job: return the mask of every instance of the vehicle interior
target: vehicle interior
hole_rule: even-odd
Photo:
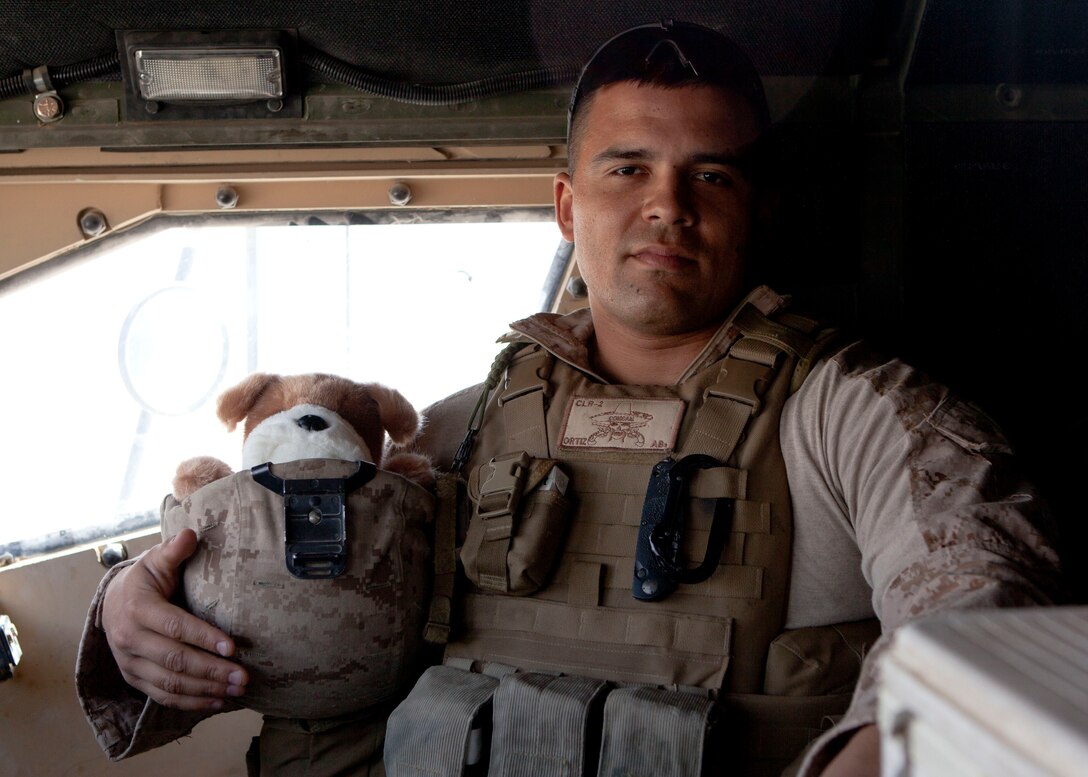
[[[176,744],[114,764],[101,754],[76,699],[72,674],[79,637],[95,587],[108,567],[153,545],[159,539],[159,507],[178,461],[202,453],[237,462],[241,442],[215,419],[215,396],[253,371],[337,373],[396,386],[419,408],[485,378],[507,324],[539,310],[569,311],[586,305],[574,247],[564,242],[552,220],[552,177],[566,166],[566,109],[580,66],[607,38],[633,25],[678,18],[725,31],[748,50],[762,75],[775,125],[777,205],[762,254],[761,278],[811,312],[924,369],[987,412],[1005,430],[1024,472],[1052,505],[1071,603],[1083,602],[1088,591],[1079,482],[1088,458],[1078,436],[1088,430],[1080,357],[1088,340],[1088,5],[1060,0],[770,0],[576,3],[563,0],[457,3],[301,1],[240,4],[194,0],[139,5],[108,0],[75,4],[0,0],[0,402],[7,409],[0,455],[5,508],[0,515],[0,616],[7,659],[0,661],[0,773],[15,775],[236,775],[261,718],[249,710],[216,717]],[[443,363],[418,364],[411,356],[424,346],[442,353]]]

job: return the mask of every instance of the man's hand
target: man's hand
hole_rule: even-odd
[[[874,724],[869,724],[858,729],[835,757],[820,774],[820,777],[880,777],[880,735],[878,727]]]
[[[172,539],[154,547],[113,579],[105,591],[101,614],[102,625],[115,660],[125,681],[163,706],[192,711],[214,711],[222,708],[224,696],[241,696],[248,678],[243,667],[219,657],[233,655],[234,643],[226,633],[170,603],[169,599],[178,588],[182,565],[197,549],[197,536],[191,529],[184,529]]]

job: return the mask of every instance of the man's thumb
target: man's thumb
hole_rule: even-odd
[[[187,559],[193,555],[198,545],[198,539],[196,533],[191,528],[184,528],[175,535],[164,542],[160,545],[158,554],[157,565],[162,572],[175,573]]]

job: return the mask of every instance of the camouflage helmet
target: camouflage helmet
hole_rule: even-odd
[[[434,514],[434,495],[406,479],[362,463],[374,477],[345,495],[343,572],[304,578],[289,570],[285,555],[285,501],[290,499],[255,481],[254,471],[243,471],[204,486],[181,502],[167,495],[162,512],[162,535],[169,538],[186,526],[196,531],[200,541],[195,555],[187,562],[182,583],[188,610],[228,632],[236,642],[236,658],[251,675],[245,695],[236,701],[243,706],[271,716],[297,718],[324,718],[352,713],[396,698],[415,677],[433,568],[426,529]],[[274,478],[295,482],[327,482],[357,473],[359,463],[332,459],[311,459],[269,466]]]

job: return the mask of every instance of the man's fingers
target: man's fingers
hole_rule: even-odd
[[[171,640],[149,633],[139,642],[144,654],[129,654],[120,664],[125,681],[162,705],[186,710],[214,710],[223,707],[215,701],[243,695],[248,678],[246,671],[240,666]]]
[[[133,614],[143,627],[156,634],[162,635],[174,641],[195,646],[223,657],[233,655],[234,643],[225,632],[180,608],[167,602],[162,602],[141,614]]]
[[[101,613],[102,626],[119,669],[128,683],[161,704],[183,710],[220,710],[223,697],[242,695],[249,678],[241,666],[222,657],[234,654],[234,643],[226,633],[168,601],[177,588],[181,568],[196,548],[197,536],[190,530],[184,530],[174,538],[153,548],[114,578],[105,592]]]
[[[199,681],[210,681],[223,685],[243,686],[249,681],[245,670],[237,664],[220,657],[233,652],[233,643],[225,633],[169,602],[156,600],[124,612],[126,628],[115,628],[111,643],[116,646],[115,655],[122,669],[132,674],[141,674],[146,677],[149,673],[137,673],[124,663],[125,659],[151,661],[165,673],[187,676]],[[117,656],[118,650],[125,655]]]
[[[234,663],[195,649],[176,641],[149,634],[145,639],[140,657],[151,661],[167,673],[190,678],[197,683],[210,682],[221,686],[233,685],[244,686],[248,681],[248,676],[242,667]]]
[[[231,656],[234,651],[234,644],[230,637],[220,629],[174,605],[169,601],[178,587],[183,563],[197,550],[197,535],[190,529],[184,529],[174,537],[150,549],[130,568],[122,572],[107,589],[103,618],[107,633],[125,649],[127,640],[139,638],[138,631],[144,629],[203,649],[221,656]],[[147,655],[147,650],[135,650],[140,654]]]
[[[192,711],[217,711],[223,708],[223,698],[229,695],[227,687],[220,684],[172,674],[164,671],[153,662],[139,657],[128,662],[131,671],[123,674],[126,682],[159,704],[176,709]]]

